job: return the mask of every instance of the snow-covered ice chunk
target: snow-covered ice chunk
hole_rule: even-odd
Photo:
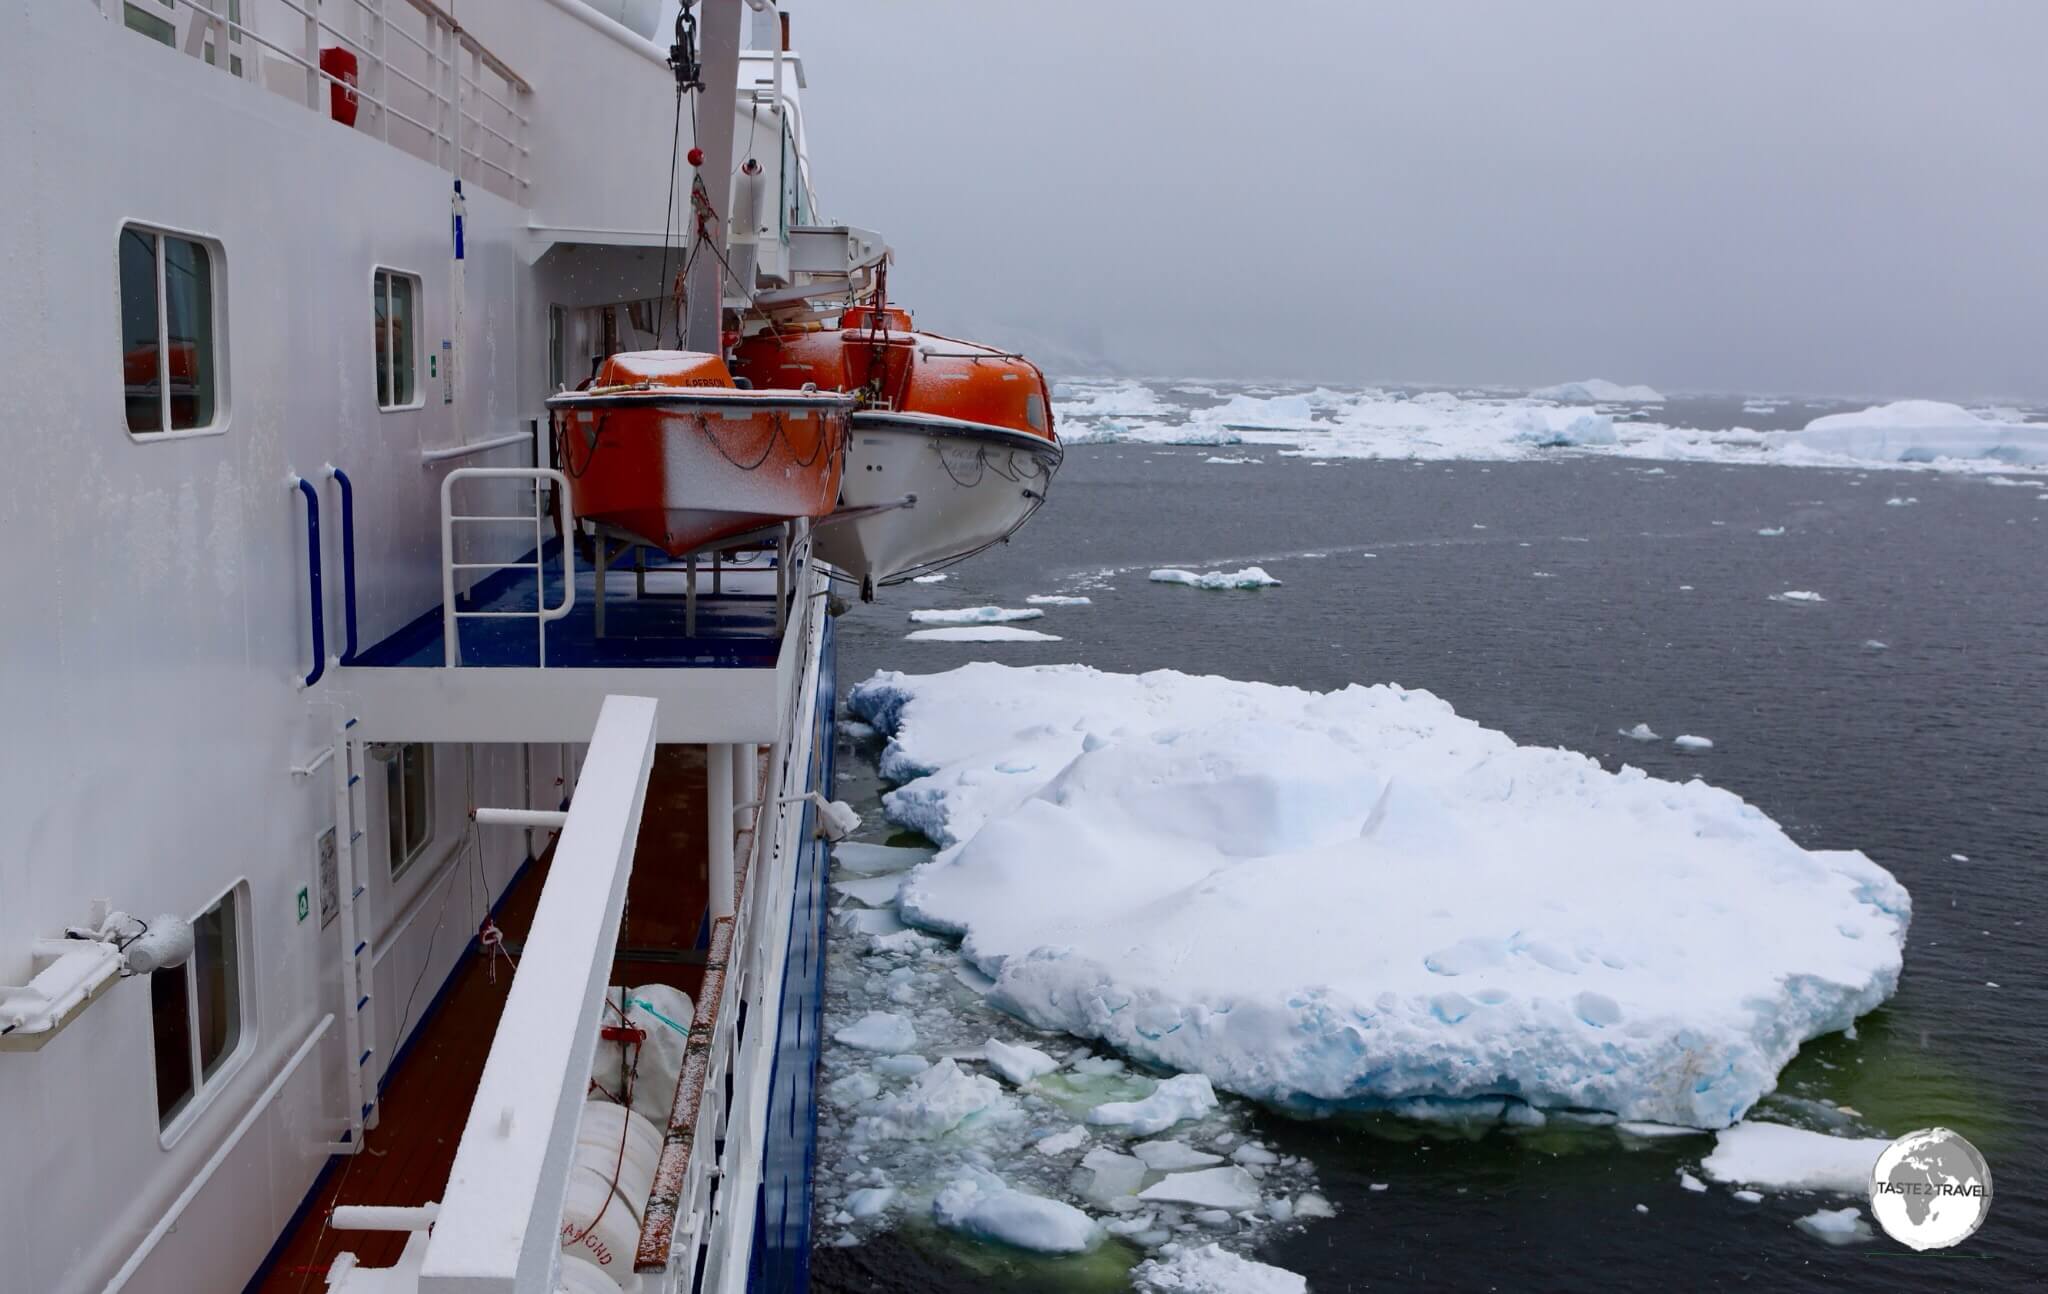
[[[1688,1191],[1697,1193],[1707,1191],[1706,1184],[1691,1173],[1682,1170],[1679,1174],[1680,1184],[1682,1188]]]
[[[1196,1248],[1187,1246],[1167,1257],[1149,1259],[1131,1270],[1134,1289],[1150,1294],[1307,1294],[1307,1280],[1296,1273],[1240,1257],[1212,1243]]]
[[[1149,1203],[1172,1203],[1233,1210],[1258,1207],[1261,1199],[1256,1179],[1236,1164],[1216,1167],[1170,1174],[1159,1182],[1138,1192],[1138,1198]]]
[[[1223,1163],[1223,1157],[1194,1149],[1177,1140],[1156,1140],[1141,1142],[1132,1147],[1132,1152],[1154,1171],[1169,1172],[1214,1166]]]
[[[1264,461],[1256,457],[1242,456],[1209,456],[1203,460],[1205,464],[1232,465],[1258,464]]]
[[[1296,1197],[1293,1203],[1295,1217],[1299,1219],[1328,1218],[1335,1216],[1335,1210],[1326,1198],[1316,1192],[1304,1192]]]
[[[1027,596],[1026,602],[1034,605],[1071,606],[1092,605],[1092,599],[1088,596],[1035,594]]]
[[[1671,783],[1558,749],[1519,746],[1426,693],[1385,686],[1324,693],[1168,672],[1120,676],[1083,667],[976,664],[928,677],[881,673],[853,690],[850,708],[888,733],[885,810],[947,846],[905,883],[899,910],[916,925],[963,936],[962,954],[997,979],[988,1000],[1037,1027],[1103,1041],[1138,1060],[1279,1105],[1383,1108],[1418,1099],[1504,1102],[1713,1129],[1740,1119],[1807,1039],[1844,1029],[1895,991],[1911,900],[1890,874],[1855,852],[1803,850],[1757,808],[1702,782]],[[1106,1124],[1146,1102],[1118,1102],[1091,1116]],[[1031,775],[996,775],[997,764],[1032,763]]]
[[[1711,739],[1701,736],[1689,734],[1682,734],[1674,739],[1674,745],[1680,749],[1691,752],[1703,751],[1712,749],[1714,744]]]
[[[871,1068],[876,1072],[889,1077],[910,1077],[924,1072],[932,1064],[925,1057],[916,1053],[904,1053],[883,1057],[873,1062]]]
[[[1821,603],[1827,601],[1820,593],[1806,590],[1788,590],[1773,596],[1773,600],[1794,603]]]
[[[846,1206],[848,1212],[856,1219],[872,1217],[883,1212],[893,1203],[898,1193],[895,1187],[871,1187],[854,1191],[847,1197]]]
[[[919,584],[933,584],[945,581],[949,578],[948,573],[936,573],[912,577],[911,582]]]
[[[1906,497],[1892,496],[1885,501],[1887,506],[1902,507],[1917,504],[1917,497]]]
[[[856,1122],[855,1136],[871,1140],[926,1140],[967,1128],[1007,1122],[1018,1114],[1016,1104],[993,1079],[961,1070],[953,1060],[945,1058],[916,1076],[903,1090],[874,1100]]]
[[[1231,1160],[1238,1164],[1248,1166],[1270,1166],[1278,1163],[1279,1157],[1271,1151],[1255,1143],[1247,1142],[1238,1146],[1230,1155]]]
[[[1836,1210],[1820,1210],[1796,1220],[1795,1226],[1831,1245],[1839,1246],[1855,1243],[1872,1238],[1873,1232],[1857,1207],[1851,1206]]]
[[[829,1084],[826,1089],[827,1096],[833,1103],[844,1106],[856,1105],[874,1097],[880,1092],[880,1084],[874,1075],[865,1071],[856,1071],[845,1075]]]
[[[1790,438],[1791,446],[1814,454],[1869,461],[1933,462],[1945,459],[1988,459],[2010,465],[2048,465],[2048,425],[1985,420],[1959,406],[1938,401],[1906,400],[1853,412],[1833,414],[1814,419]]]
[[[869,1012],[858,1021],[834,1034],[835,1041],[863,1050],[892,1053],[906,1052],[916,1044],[916,1031],[910,1020],[899,1014],[888,1012]]]
[[[1659,736],[1650,727],[1647,723],[1639,722],[1631,728],[1618,731],[1620,735],[1636,741],[1647,742],[1660,740]]]
[[[1151,1136],[1185,1119],[1199,1118],[1213,1110],[1217,1102],[1210,1079],[1203,1074],[1180,1074],[1161,1082],[1150,1095],[1138,1101],[1105,1103],[1091,1110],[1087,1117],[1091,1124],[1126,1127],[1133,1136]]]
[[[940,1191],[933,1201],[933,1218],[941,1227],[983,1239],[994,1240],[1027,1250],[1052,1253],[1080,1253],[1092,1247],[1101,1237],[1101,1227],[1085,1213],[1069,1204],[1017,1190],[986,1170],[971,1168]]]
[[[1061,642],[1060,636],[1037,631],[1001,625],[961,626],[915,630],[905,635],[907,640],[916,641],[964,642],[988,643],[993,642]]]
[[[1604,379],[1594,378],[1575,382],[1569,382],[1534,390],[1529,393],[1532,398],[1569,402],[1606,403],[1638,403],[1663,404],[1666,397],[1648,385],[1623,385]]]
[[[836,915],[841,928],[868,936],[892,936],[903,932],[908,928],[894,910],[889,908],[845,909]]]
[[[1606,415],[1583,409],[1526,408],[1514,411],[1502,419],[1501,425],[1509,430],[1508,440],[1540,447],[1612,446],[1619,442],[1612,418]]]
[[[1177,568],[1164,568],[1152,570],[1148,576],[1152,582],[1176,584],[1210,590],[1259,588],[1277,586],[1283,583],[1258,567],[1248,567],[1235,572],[1212,571],[1199,574],[1189,570]]]
[[[1059,1063],[1038,1049],[1023,1045],[1010,1044],[991,1037],[985,1043],[984,1054],[989,1066],[1013,1085],[1021,1086],[1036,1078],[1057,1070]]]
[[[1857,1196],[1869,1193],[1877,1158],[1891,1142],[1882,1138],[1843,1138],[1774,1123],[1741,1122],[1717,1132],[1715,1150],[1702,1161],[1701,1170],[1713,1181],[1779,1190],[1826,1191]]]
[[[1707,1130],[1698,1128],[1643,1121],[1620,1121],[1615,1125],[1619,1131],[1633,1137],[1648,1140],[1705,1135]]]
[[[990,624],[1032,620],[1043,617],[1044,611],[1033,608],[1005,608],[992,605],[985,605],[967,608],[921,609],[909,611],[909,618],[913,623],[951,625]]]
[[[1769,537],[1773,537],[1782,536],[1785,532],[1785,528],[1781,526],[1773,528],[1760,528],[1757,532],[1758,536]]]
[[[1076,1124],[1064,1131],[1046,1136],[1035,1143],[1034,1149],[1038,1152],[1049,1156],[1062,1154],[1077,1148],[1086,1142],[1088,1133],[1082,1125]]]
[[[1887,644],[1880,640],[1868,639],[1863,642],[1862,647],[1867,650],[1877,651],[1887,649]]]

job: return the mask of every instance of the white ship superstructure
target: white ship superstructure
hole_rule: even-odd
[[[658,320],[716,353],[724,304],[855,291],[881,254],[875,235],[816,223],[798,100],[804,71],[765,1],[703,0],[692,8],[706,88],[680,96],[668,57],[676,6],[646,0],[38,0],[9,9],[0,73],[16,107],[0,120],[0,258],[15,289],[0,331],[18,406],[4,484],[6,765],[0,788],[0,1289],[25,1291],[302,1289],[549,1290],[590,1277],[644,1290],[800,1285],[808,1233],[807,1158],[818,986],[832,676],[824,577],[799,519],[734,550],[685,559],[573,536],[544,401],[610,353],[665,345]],[[634,1251],[563,1268],[578,1127],[608,986],[659,983],[692,1001],[651,1187],[632,1201]]]

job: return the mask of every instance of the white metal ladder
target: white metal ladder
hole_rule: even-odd
[[[575,604],[575,569],[570,482],[562,472],[547,468],[459,468],[448,472],[441,485],[442,587],[445,666],[461,665],[460,620],[467,618],[531,618],[537,621],[539,665],[546,667],[546,625],[567,615]],[[523,568],[535,572],[535,608],[526,611],[458,610],[456,571],[498,571]],[[533,526],[533,560],[529,562],[458,562],[454,529],[457,523],[519,523]],[[528,480],[534,488],[531,514],[459,514],[454,510],[453,489],[458,479]],[[558,532],[562,539],[563,596],[558,606],[547,606],[544,525],[548,519],[543,502],[542,483],[552,481],[556,487]]]
[[[362,1150],[365,1132],[377,1126],[379,1110],[379,1078],[383,1065],[371,1063],[377,1056],[377,1030],[373,988],[376,951],[368,932],[373,927],[368,908],[368,851],[364,846],[368,804],[365,777],[367,746],[356,733],[357,719],[350,715],[339,720],[331,749],[336,847],[337,897],[341,947],[341,986],[349,1139],[329,1145],[334,1152],[353,1154]]]

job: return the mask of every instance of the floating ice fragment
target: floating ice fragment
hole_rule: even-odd
[[[1680,1184],[1683,1189],[1692,1192],[1703,1192],[1707,1190],[1706,1184],[1691,1173],[1681,1170],[1679,1174]]]
[[[967,624],[988,624],[1030,620],[1044,617],[1044,611],[1031,608],[1005,608],[992,605],[985,605],[968,608],[936,609],[921,609],[909,611],[909,618],[913,623],[962,625]]]
[[[904,635],[908,641],[970,642],[1061,642],[1060,636],[1037,631],[999,625],[961,626],[916,630]]]
[[[1036,1078],[1052,1072],[1059,1068],[1059,1063],[1043,1052],[1029,1046],[1009,1044],[991,1037],[984,1045],[984,1055],[990,1067],[1015,1086],[1022,1086]]]
[[[1212,1243],[1196,1248],[1190,1246],[1163,1258],[1150,1259],[1131,1269],[1134,1289],[1151,1294],[1308,1294],[1306,1278],[1283,1269],[1242,1258]]]
[[[893,905],[902,877],[893,875],[876,876],[832,881],[832,887],[835,892],[846,894],[873,908],[885,908]]]
[[[947,580],[949,576],[945,572],[912,577],[911,582],[919,584],[933,584]]]
[[[902,1015],[888,1012],[869,1012],[858,1021],[839,1030],[834,1036],[837,1042],[863,1050],[894,1053],[906,1052],[916,1044],[916,1034],[912,1023]]]
[[[1901,497],[1896,496],[1886,499],[1886,506],[1905,506],[1917,504],[1918,500],[1914,497]]]
[[[855,1219],[873,1217],[886,1210],[898,1195],[894,1187],[872,1187],[854,1191],[847,1198],[847,1210]]]
[[[873,1075],[864,1071],[855,1071],[834,1081],[826,1087],[827,1097],[835,1104],[846,1106],[855,1105],[872,1098],[880,1092],[880,1084]]]
[[[1095,1125],[1127,1127],[1134,1136],[1151,1136],[1185,1119],[1198,1118],[1212,1111],[1217,1104],[1211,1081],[1202,1074],[1180,1074],[1162,1081],[1150,1095],[1139,1101],[1106,1103],[1089,1110],[1087,1121]]]
[[[1696,735],[1684,734],[1674,738],[1674,745],[1684,751],[1703,751],[1712,749],[1714,744],[1711,739]]]
[[[1237,1164],[1248,1166],[1268,1166],[1278,1163],[1279,1157],[1274,1153],[1255,1143],[1247,1142],[1234,1149],[1230,1157]]]
[[[831,854],[837,868],[861,874],[874,875],[904,871],[931,858],[934,851],[930,849],[896,847],[849,841],[835,845]]]
[[[930,1067],[930,1063],[921,1055],[914,1053],[904,1053],[883,1057],[873,1062],[872,1069],[876,1072],[888,1077],[910,1077],[923,1072]]]
[[[1882,641],[1873,639],[1869,639],[1864,641],[1862,645],[1864,649],[1874,651],[1887,649],[1887,644]]]
[[[1827,601],[1822,595],[1814,591],[1788,590],[1773,596],[1773,600],[1791,603],[1821,603]]]
[[[1747,1203],[1759,1203],[1764,1198],[1762,1194],[1753,1190],[1743,1189],[1732,1192],[1732,1198]]]
[[[1234,1210],[1257,1207],[1261,1199],[1256,1180],[1242,1168],[1232,1165],[1172,1174],[1137,1194],[1139,1199],[1153,1203],[1175,1203]]]
[[[1326,1198],[1315,1192],[1304,1192],[1294,1199],[1294,1210],[1296,1218],[1327,1218],[1335,1216],[1335,1210]]]
[[[1080,1253],[1095,1245],[1102,1229],[1086,1214],[1070,1205],[1014,1189],[986,1170],[971,1168],[940,1191],[933,1202],[933,1218],[941,1227],[979,1238],[999,1241],[1022,1249],[1053,1253]]]
[[[1097,1146],[1087,1152],[1075,1174],[1075,1188],[1090,1202],[1102,1207],[1110,1207],[1114,1201],[1136,1194],[1147,1172],[1147,1166],[1135,1157]]]
[[[1532,398],[1568,402],[1606,403],[1610,404],[1633,403],[1663,404],[1666,398],[1653,388],[1646,385],[1622,385],[1606,379],[1590,378],[1581,381],[1569,382],[1537,389],[1529,393]]]
[[[1053,1134],[1039,1140],[1034,1147],[1037,1152],[1049,1156],[1063,1154],[1077,1148],[1087,1141],[1087,1131],[1083,1126],[1076,1124],[1062,1132]]]
[[[1794,1225],[1831,1245],[1841,1246],[1873,1238],[1872,1228],[1862,1219],[1860,1210],[1853,1206],[1835,1210],[1820,1210],[1798,1219]]]
[[[1959,862],[1969,862],[1968,856],[1960,853],[1952,853],[1949,857],[1950,861]]]
[[[1383,1192],[1389,1189],[1389,1184],[1385,1183],[1370,1183],[1368,1189],[1372,1192]]]
[[[1717,1132],[1715,1150],[1702,1161],[1701,1170],[1709,1179],[1777,1190],[1813,1190],[1860,1195],[1868,1192],[1877,1158],[1891,1142],[1882,1138],[1840,1138],[1785,1125],[1744,1121]]]
[[[1057,595],[1035,594],[1027,596],[1026,602],[1034,605],[1071,606],[1092,605],[1092,600],[1089,596],[1073,595]]]
[[[1773,537],[1782,536],[1785,532],[1785,528],[1781,526],[1773,528],[1760,528],[1757,532],[1758,536],[1769,537]]]
[[[1647,1205],[1638,1202],[1634,1207],[1634,1211],[1640,1214],[1648,1214],[1650,1210]]]
[[[1017,1115],[1016,1105],[992,1078],[963,1072],[952,1059],[942,1060],[916,1076],[903,1090],[875,1101],[856,1122],[854,1136],[870,1140],[927,1140],[965,1128],[1006,1122]]]
[[[1170,1172],[1213,1166],[1223,1163],[1223,1156],[1196,1150],[1177,1140],[1156,1140],[1137,1143],[1131,1151],[1153,1171]]]
[[[1631,728],[1618,731],[1620,735],[1636,741],[1647,742],[1660,740],[1659,736],[1652,730],[1648,724],[1639,722]]]
[[[1212,571],[1200,574],[1180,568],[1164,568],[1152,570],[1148,578],[1154,582],[1178,584],[1210,590],[1259,588],[1277,586],[1283,583],[1258,567],[1248,567],[1235,572]]]

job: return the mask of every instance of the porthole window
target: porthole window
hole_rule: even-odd
[[[416,320],[420,281],[416,276],[380,268],[374,274],[375,359],[379,408],[385,411],[415,407],[420,403],[417,385],[417,337]]]
[[[126,428],[133,435],[218,431],[221,408],[216,322],[217,315],[218,249],[205,242],[130,224],[121,230],[119,249],[119,273],[122,361]]]

